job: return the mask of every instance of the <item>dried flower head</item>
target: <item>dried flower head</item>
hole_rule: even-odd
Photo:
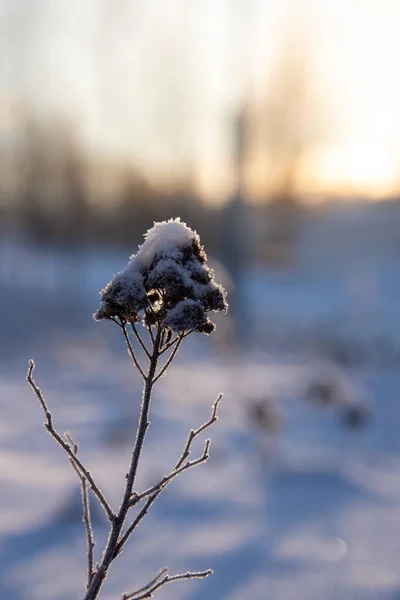
[[[192,330],[209,335],[214,330],[215,326],[205,313],[212,311],[227,312],[226,291],[215,282],[213,271],[207,266],[207,257],[198,235],[178,218],[157,223],[146,233],[144,242],[130,259],[128,266],[114,277],[101,292],[101,304],[94,316],[96,320],[107,319],[118,319],[122,322],[137,322],[143,318],[147,324],[155,325],[160,324],[165,328],[181,334]]]

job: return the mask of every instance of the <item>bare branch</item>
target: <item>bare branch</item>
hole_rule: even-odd
[[[164,568],[160,570],[158,574],[145,586],[134,592],[133,592],[127,596],[126,594],[123,594],[122,599],[123,600],[130,596],[134,596],[142,593],[147,591],[158,582],[163,575],[167,574],[168,570],[168,567],[164,567]]]
[[[87,557],[88,561],[87,582],[87,589],[89,588],[94,572],[94,546],[95,546],[91,519],[89,495],[87,481],[85,477],[79,470],[73,461],[70,458],[70,464],[76,472],[80,480],[81,484],[82,503],[83,511],[83,520],[85,527],[87,542]],[[76,456],[78,452],[78,445],[73,440],[68,432],[64,435],[72,447],[75,455]]]
[[[174,469],[175,470],[180,468],[184,462],[190,455],[192,445],[194,440],[198,435],[211,426],[219,419],[217,413],[220,401],[221,401],[223,394],[219,394],[217,398],[212,407],[212,413],[210,419],[198,428],[198,429],[190,431],[184,450]]]
[[[154,338],[153,329],[152,331],[150,323],[146,323],[147,331],[149,332],[150,340],[151,338],[151,342],[154,346]]]
[[[130,340],[128,334],[126,330],[126,324],[124,323],[121,328],[126,342],[128,347],[128,351],[134,364],[139,371],[143,379],[146,380],[146,376],[141,367],[136,357]]]
[[[182,574],[173,575],[171,576],[167,574],[160,580],[155,583],[155,584],[138,596],[136,591],[133,594],[123,595],[122,600],[143,600],[149,598],[151,598],[154,592],[161,587],[169,583],[180,580],[198,578],[204,578],[208,576],[213,573],[212,569],[208,569],[208,570],[200,572],[189,572]]]
[[[109,520],[113,522],[114,518],[114,514],[109,504],[101,491],[93,479],[90,473],[75,454],[70,444],[64,441],[64,440],[55,429],[53,425],[52,416],[44,399],[40,389],[36,384],[32,376],[33,371],[35,367],[33,360],[30,360],[27,378],[29,384],[36,395],[41,405],[46,417],[46,421],[44,425],[46,429],[49,433],[63,449],[80,472],[82,476],[84,476],[106,513]]]
[[[166,371],[172,362],[175,357],[178,350],[183,340],[183,336],[181,335],[180,335],[176,343],[175,348],[174,348],[166,362],[154,379],[155,384]]]
[[[118,544],[116,550],[116,555],[118,555],[122,550],[129,537],[149,511],[150,508],[157,498],[161,493],[164,488],[160,488],[149,497],[145,504],[137,515],[134,520],[123,535]]]
[[[112,316],[110,320],[114,322],[121,328],[122,328],[122,325],[118,319],[114,317],[113,318]]]
[[[152,313],[154,320],[157,325],[159,325],[159,321],[160,319],[158,315],[155,312],[151,304],[149,304],[147,309],[146,307],[146,317],[147,315],[147,311],[149,311]],[[153,333],[151,323],[150,325],[149,320],[147,316],[146,323],[150,336],[153,344],[153,346],[155,342],[155,338]],[[161,295],[162,295],[160,290],[158,290],[160,294]]]
[[[165,477],[165,481],[160,485],[160,483],[141,494],[131,496],[131,506],[135,505],[148,494],[151,493],[146,502],[120,540],[117,547],[117,554],[119,554],[132,533],[136,528],[147,513],[154,502],[169,483],[175,476],[176,472],[184,466],[186,460],[190,455],[192,445],[195,438],[202,432],[211,426],[217,421],[218,417],[217,413],[219,404],[222,398],[222,393],[217,398],[212,407],[211,418],[197,429],[190,432],[182,454],[170,475]],[[207,458],[210,443],[207,439],[205,448],[202,457],[196,461],[189,461],[194,463],[192,467],[208,459],[203,458],[206,454]],[[186,470],[186,466],[183,470],[182,471]],[[154,489],[154,492],[150,491]]]
[[[175,338],[166,344],[164,348],[160,351],[160,355],[164,354],[167,351],[178,341],[180,336],[176,336]]]
[[[151,355],[144,343],[134,323],[131,322],[131,326],[133,331],[141,346],[143,350],[149,359],[151,358]]]
[[[182,339],[186,337],[195,331],[196,330],[192,329],[188,331],[175,337],[174,339],[167,343],[165,347],[160,351],[160,355],[164,353],[170,349],[179,339],[181,336],[182,338]]]
[[[192,461],[188,461],[180,467],[174,470],[168,475],[164,476],[162,480],[158,483],[152,487],[139,494],[133,494],[131,500],[131,505],[134,506],[144,498],[151,495],[156,492],[162,488],[174,478],[179,475],[183,472],[204,462],[208,460],[209,456],[209,451],[211,440],[206,440],[204,451],[202,455],[198,458]]]

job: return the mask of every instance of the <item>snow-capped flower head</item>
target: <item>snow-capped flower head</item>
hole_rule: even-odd
[[[128,266],[114,277],[101,292],[101,301],[99,309],[94,315],[96,320],[107,319],[118,319],[123,322],[138,322],[142,317],[147,324],[158,325],[179,333],[183,333],[194,330],[208,335],[214,330],[215,326],[205,313],[212,311],[227,312],[226,291],[215,282],[213,271],[207,266],[207,257],[198,235],[178,218],[156,223],[145,235],[145,241],[131,257]]]

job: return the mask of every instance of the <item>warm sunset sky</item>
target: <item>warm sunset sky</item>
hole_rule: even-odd
[[[97,153],[134,160],[142,169],[168,177],[184,168],[193,171],[201,191],[210,196],[218,197],[229,193],[232,185],[231,153],[232,141],[232,119],[242,99],[250,99],[261,111],[268,97],[269,82],[282,54],[289,32],[298,31],[305,44],[300,49],[309,68],[314,100],[310,110],[324,126],[309,146],[304,162],[304,186],[310,189],[360,193],[376,196],[391,193],[400,180],[400,0],[38,0],[0,0],[1,52],[0,82],[2,91],[0,106],[0,129],[9,128],[7,105],[15,102],[43,114],[62,113],[72,116],[85,143]],[[257,196],[264,181],[263,161],[259,158],[250,166],[251,192]]]

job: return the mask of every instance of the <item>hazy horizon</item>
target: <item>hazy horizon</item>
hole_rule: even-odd
[[[90,0],[52,1],[3,0],[0,6],[3,64],[0,73],[0,134],[2,141],[29,118],[65,117],[75,124],[78,138],[90,154],[133,164],[157,181],[191,176],[200,194],[210,198],[222,198],[234,189],[233,150],[233,120],[244,102],[249,108],[251,146],[246,159],[245,184],[250,198],[264,194],[276,165],[270,158],[271,129],[267,118],[296,130],[293,141],[284,129],[273,131],[283,154],[292,152],[292,144],[296,145],[296,185],[300,191],[379,198],[396,193],[400,178],[400,85],[394,76],[400,64],[400,7],[395,1],[357,0],[351,3],[308,0],[274,2],[229,0],[205,0],[201,3],[179,0],[121,1],[117,3]],[[299,79],[293,88],[291,73]]]

